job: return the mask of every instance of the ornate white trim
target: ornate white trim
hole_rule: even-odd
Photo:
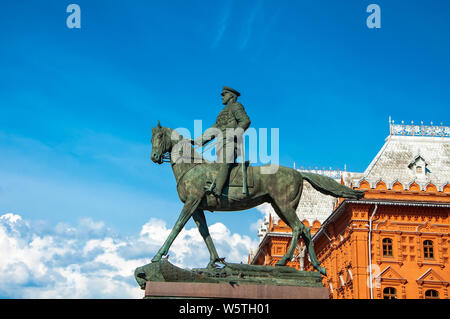
[[[360,179],[356,182],[355,186],[356,188],[360,188],[361,181],[362,183],[364,180],[368,183],[370,188],[373,188],[370,181],[369,181],[364,177]]]
[[[346,172],[346,169],[342,170],[336,169],[338,170],[328,169],[306,169],[300,168],[302,169],[295,169],[300,172],[311,173],[322,175],[335,179],[341,179],[342,175],[342,173]]]
[[[410,191],[411,185],[415,183],[416,184],[419,186],[420,191],[423,191],[423,188],[420,182],[416,180],[418,179],[415,178],[407,184],[407,187],[405,187],[405,190]]]
[[[425,192],[428,186],[429,185],[431,184],[435,186],[438,192],[439,191],[440,191],[441,186],[440,188],[439,184],[435,183],[435,180],[433,183],[433,180],[430,180],[424,184],[423,189]]]
[[[386,184],[389,190],[392,190],[395,183],[396,185],[397,181],[400,185],[401,184],[403,189],[405,189],[405,186],[400,182],[398,178],[395,179],[388,184]]]
[[[411,122],[411,124],[404,124],[404,121],[401,122],[401,124],[395,124],[393,120],[389,119],[390,131],[390,135],[403,136],[411,136],[446,137],[450,137],[450,127],[441,125],[439,126],[433,125],[432,121],[430,125],[423,125],[422,121],[420,125],[414,125],[414,122]]]
[[[378,184],[380,181],[384,183],[386,186],[386,188],[388,188],[388,184],[383,178],[379,178],[374,182],[373,183],[373,187],[371,188],[376,188]]]

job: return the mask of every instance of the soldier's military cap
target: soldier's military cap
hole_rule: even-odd
[[[240,93],[237,91],[229,87],[225,86],[223,88],[222,95],[226,92],[230,92],[236,95],[236,96],[240,96]]]

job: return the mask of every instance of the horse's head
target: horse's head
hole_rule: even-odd
[[[152,128],[152,136],[151,140],[152,146],[151,156],[151,160],[156,163],[161,164],[164,162],[164,154],[171,151],[172,144],[171,141],[169,131],[167,128],[161,127],[159,120],[155,128]]]

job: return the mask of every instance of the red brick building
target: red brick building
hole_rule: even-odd
[[[384,145],[363,173],[340,172],[340,182],[350,187],[366,191],[365,198],[361,200],[328,199],[335,203],[324,220],[319,220],[322,213],[315,212],[315,220],[311,222],[300,213],[301,218],[311,229],[317,255],[328,274],[322,281],[329,290],[330,298],[342,299],[399,298],[448,298],[450,281],[449,261],[450,231],[450,127],[432,126],[397,125],[390,122],[390,133]],[[249,264],[274,264],[284,254],[290,241],[290,229],[270,213],[260,231],[261,241],[257,250],[250,255]],[[301,240],[295,257],[288,265],[300,269],[313,270],[305,257]],[[305,203],[309,207],[307,202],[300,202],[298,211],[304,210]]]

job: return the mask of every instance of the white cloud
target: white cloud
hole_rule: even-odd
[[[268,218],[271,215],[275,215],[275,212],[273,208],[270,203],[264,203],[256,207],[256,208],[263,216]]]
[[[224,4],[227,6],[222,10],[222,14],[220,19],[218,19],[219,23],[218,29],[213,43],[211,47],[213,48],[217,47],[217,46],[222,38],[228,26],[228,21],[231,14],[232,8],[232,2],[231,2]]]
[[[37,227],[35,222],[23,220],[20,215],[8,213],[0,216],[0,297],[23,298],[142,298],[143,294],[134,279],[134,269],[150,262],[150,258],[155,254],[170,232],[163,220],[152,218],[143,226],[140,233],[133,237],[125,238],[111,232],[103,222],[90,219],[83,219],[75,226],[64,223],[60,223],[53,227]],[[209,253],[196,227],[182,230],[169,252],[171,262],[178,266],[186,268],[205,267],[209,260]],[[221,222],[210,226],[210,232],[221,257],[227,257],[228,262],[246,262],[249,249],[257,243],[247,236],[230,232]]]
[[[258,232],[259,229],[264,221],[263,219],[258,219],[258,220],[251,224],[249,228],[251,229],[249,230],[256,232],[254,233]]]
[[[72,132],[68,141],[59,143],[44,143],[38,140],[4,132],[0,128],[0,212],[15,212],[27,216],[39,216],[50,221],[60,219],[61,214],[68,216],[94,216],[98,220],[108,220],[112,227],[119,225],[124,229],[134,227],[129,214],[123,214],[124,210],[133,214],[134,219],[142,223],[147,220],[150,209],[154,217],[165,218],[166,210],[181,210],[176,192],[167,192],[171,185],[161,186],[162,179],[169,179],[175,183],[170,169],[162,169],[148,158],[151,145],[123,139],[89,130]],[[154,188],[155,183],[161,187]]]

